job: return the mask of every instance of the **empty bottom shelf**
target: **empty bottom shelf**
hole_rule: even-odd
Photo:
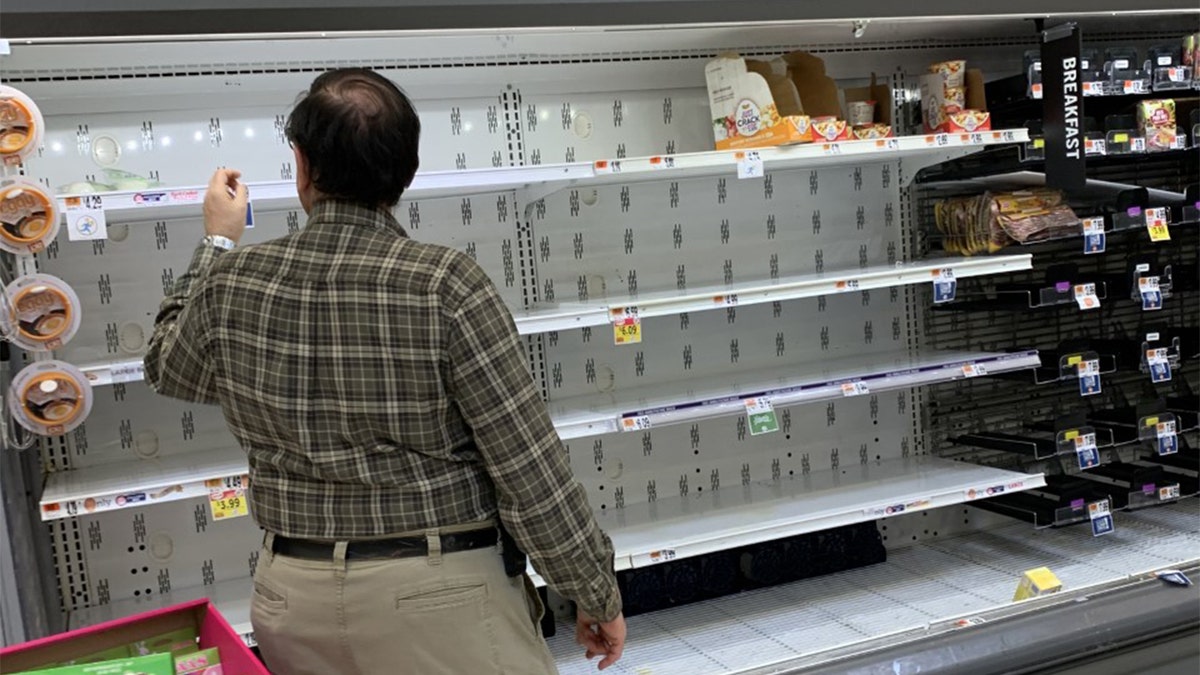
[[[1169,567],[1200,557],[1200,524],[1196,499],[1119,516],[1115,533],[1094,539],[1085,528],[1035,531],[1026,523],[1014,523],[984,532],[938,540],[890,551],[888,563],[629,618],[629,644],[621,662],[604,672],[637,675],[735,673],[928,624],[933,621],[979,612],[1010,603],[1022,571],[1042,566],[1050,567],[1068,590],[1116,580],[1145,571]],[[573,631],[563,626],[549,642],[563,675],[594,674],[596,662],[588,663],[574,642]]]

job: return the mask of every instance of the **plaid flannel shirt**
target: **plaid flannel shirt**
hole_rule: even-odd
[[[221,406],[228,424],[250,459],[252,512],[262,528],[284,536],[327,541],[354,540],[500,517],[548,585],[598,620],[612,620],[622,607],[614,575],[612,541],[599,529],[530,373],[515,325],[494,284],[470,257],[453,249],[412,241],[390,213],[333,201],[316,203],[302,232],[230,252],[201,245],[187,271],[161,306],[145,363],[146,380],[160,395]]]

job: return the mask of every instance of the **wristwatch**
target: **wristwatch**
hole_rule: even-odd
[[[234,249],[237,243],[230,238],[218,235],[207,235],[202,240],[203,244],[221,249],[227,251]]]

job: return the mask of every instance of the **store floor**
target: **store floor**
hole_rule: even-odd
[[[1196,499],[1120,515],[1115,533],[1094,539],[1086,526],[1037,531],[1025,523],[1014,522],[991,530],[926,542],[889,552],[888,563],[629,618],[629,641],[623,660],[606,672],[639,675],[734,673],[922,626],[940,620],[969,615],[1010,603],[1022,571],[1043,566],[1051,567],[1067,589],[1077,589],[1175,565],[1200,557],[1200,505]],[[563,675],[595,673],[595,665],[584,660],[570,630],[563,626],[549,643]]]

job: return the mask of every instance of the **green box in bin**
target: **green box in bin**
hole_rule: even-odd
[[[147,656],[86,664],[66,666],[42,670],[27,671],[27,675],[175,675],[174,660],[170,654],[155,654]]]

